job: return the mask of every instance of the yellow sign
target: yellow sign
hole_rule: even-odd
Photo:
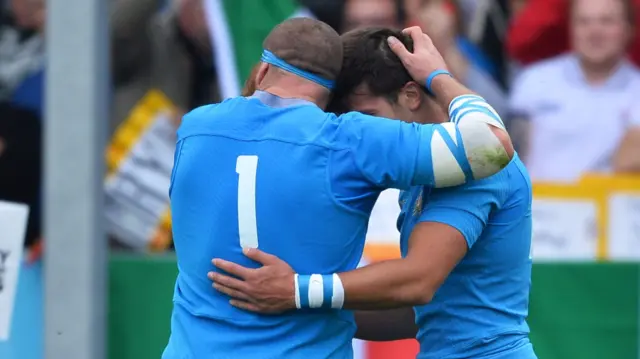
[[[124,243],[134,248],[163,251],[171,244],[171,221],[168,192],[175,148],[176,125],[173,120],[176,109],[170,100],[161,92],[153,90],[147,93],[134,108],[128,118],[118,127],[106,152],[106,158],[108,173],[105,182],[106,203],[105,208],[105,217],[109,233],[115,236]]]

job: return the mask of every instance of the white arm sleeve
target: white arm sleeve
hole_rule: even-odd
[[[474,179],[481,179],[495,174],[509,163],[510,158],[501,142],[493,133],[490,126],[496,127],[505,130],[505,126],[497,113],[482,97],[474,95],[463,95],[456,98],[450,103],[449,110],[450,123],[441,124],[446,130],[451,140],[461,139],[466,161],[461,161],[452,154],[451,147],[440,133],[436,131],[433,136],[431,146],[435,187],[448,187],[462,184],[466,182],[465,171],[460,167],[460,163],[467,163]],[[461,145],[456,143],[456,147]]]

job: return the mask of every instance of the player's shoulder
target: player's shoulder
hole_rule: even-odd
[[[336,117],[336,121],[350,125],[354,127],[382,126],[386,125],[390,123],[399,123],[400,121],[390,119],[366,114],[360,112],[352,111],[340,115]]]
[[[352,111],[336,117],[334,120],[343,136],[351,141],[359,141],[363,139],[373,139],[391,132],[396,132],[403,129],[408,130],[421,125],[413,123],[406,123],[399,120],[395,120],[382,117],[374,116]]]
[[[333,128],[334,134],[333,143],[336,148],[353,150],[358,149],[363,151],[357,151],[357,156],[362,155],[371,151],[380,151],[381,141],[390,138],[394,138],[393,133],[397,139],[397,133],[400,121],[387,119],[379,117],[368,115],[358,112],[349,112],[339,115],[333,119]],[[367,150],[362,149],[367,148]]]
[[[210,116],[214,116],[222,112],[225,112],[231,110],[241,110],[243,109],[238,107],[246,107],[246,105],[250,105],[251,103],[247,97],[240,96],[236,97],[228,98],[218,103],[209,104],[200,106],[193,109],[185,114],[183,118],[183,122],[186,120],[196,120],[204,118],[209,118]]]
[[[485,185],[492,190],[497,192],[502,202],[515,201],[528,201],[531,196],[532,186],[529,174],[523,162],[516,153],[508,165],[502,170],[496,174],[485,179],[478,181],[476,185]]]
[[[210,104],[198,107],[186,113],[182,118],[177,132],[178,140],[182,139],[189,136],[198,131],[198,128],[202,127],[204,122],[210,118],[215,116],[215,111],[219,104]]]
[[[203,105],[195,108],[185,114],[182,119],[181,127],[195,125],[199,121],[210,119],[231,106],[234,106],[247,100],[243,97],[236,97],[234,98],[230,98],[218,103]]]
[[[349,147],[359,142],[362,137],[362,126],[363,128],[362,119],[368,116],[358,112],[353,111],[334,116],[330,118],[331,129],[335,132],[334,142],[337,146],[341,147],[345,146]]]
[[[196,121],[206,118],[213,113],[218,106],[218,104],[209,104],[207,105],[201,106],[191,110],[184,115],[182,119],[181,125],[185,126],[192,125]]]
[[[219,103],[209,104],[197,107],[186,113],[182,118],[178,131],[178,139],[179,139],[202,132],[206,132],[214,128],[219,124],[226,119],[241,117],[246,113],[251,111],[251,102],[245,97],[239,96],[226,99]]]
[[[356,130],[362,126],[362,121],[368,118],[373,118],[373,116],[366,115],[355,111],[348,112],[338,115],[333,118],[334,123],[342,129],[352,131]]]
[[[469,187],[480,186],[497,187],[502,186],[506,183],[512,184],[530,182],[529,175],[524,164],[516,152],[514,156],[504,168],[495,174],[480,180],[472,181],[467,184]]]
[[[510,180],[512,184],[511,188],[513,193],[521,195],[524,198],[530,199],[532,196],[532,184],[530,176],[528,171],[525,165],[516,153],[510,164],[511,168],[509,169],[511,172]]]

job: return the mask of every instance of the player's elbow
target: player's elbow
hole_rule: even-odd
[[[512,159],[515,153],[514,147],[510,137],[507,131],[503,129],[489,125],[490,129],[493,134],[498,140],[502,146],[502,148],[506,153],[507,159],[510,160]]]
[[[458,96],[450,105],[449,114],[452,122],[456,123],[464,144],[465,153],[475,179],[480,179],[493,175],[505,167],[514,156],[515,152],[510,138],[500,117],[493,107],[481,97],[473,95]]]
[[[417,277],[406,285],[404,289],[404,297],[402,301],[406,303],[406,305],[416,306],[417,305],[424,305],[430,303],[436,291],[437,287],[433,285],[427,276],[421,275],[419,278]]]
[[[511,139],[508,133],[505,129],[485,123],[477,122],[470,122],[459,127],[465,143],[465,154],[469,163],[474,179],[480,179],[488,177],[497,173],[509,164],[515,153]]]
[[[411,305],[416,306],[429,304],[433,298],[435,292],[431,286],[426,283],[416,283],[410,291],[410,299]]]
[[[431,292],[423,292],[422,294],[416,297],[415,304],[413,305],[425,305],[430,303],[433,298],[433,293]]]
[[[410,252],[407,257],[399,261],[404,266],[399,268],[395,273],[394,290],[390,291],[395,301],[407,306],[424,305],[430,303],[441,282],[434,274],[439,272],[432,269],[431,265],[425,265],[424,255],[417,255],[414,249],[413,254]]]

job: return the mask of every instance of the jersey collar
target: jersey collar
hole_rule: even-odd
[[[275,95],[268,92],[262,91],[256,91],[250,98],[254,98],[260,101],[265,105],[274,108],[280,108],[298,106],[318,106],[310,101],[296,98],[283,98]]]

